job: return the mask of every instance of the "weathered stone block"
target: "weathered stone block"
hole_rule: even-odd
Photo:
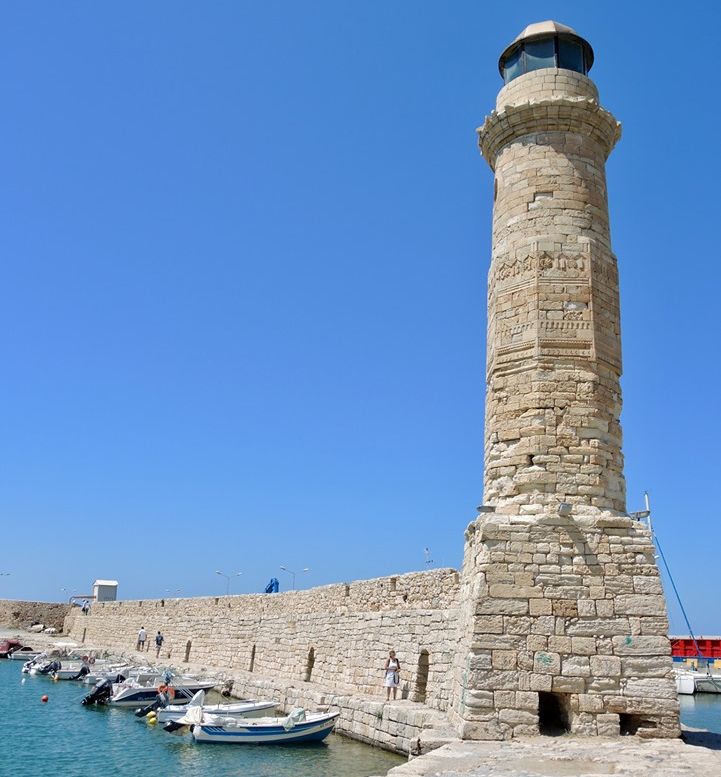
[[[570,652],[577,655],[592,655],[596,653],[596,639],[592,637],[571,637],[571,648]]]
[[[618,656],[641,655],[670,655],[670,643],[667,637],[659,636],[613,636],[612,640],[614,651]]]
[[[484,598],[478,604],[476,610],[476,615],[526,615],[529,610],[529,603],[527,599],[504,599]]]
[[[604,656],[597,655],[589,657],[591,674],[595,677],[617,677],[621,675],[621,659],[615,656]]]
[[[644,594],[620,594],[614,598],[614,606],[616,614],[625,615],[645,615],[654,616],[665,612],[665,602],[662,595]]]
[[[529,603],[529,611],[531,616],[548,615],[552,615],[552,604],[550,600],[544,599],[532,599]]]
[[[562,675],[567,676],[588,677],[591,673],[589,661],[589,658],[585,656],[568,656],[562,658]]]
[[[561,658],[559,654],[545,651],[537,651],[534,656],[534,665],[533,669],[534,673],[556,675],[560,674],[561,664]]]
[[[553,692],[566,693],[584,693],[586,689],[586,683],[585,679],[580,677],[558,676],[553,676],[551,688]]]
[[[517,651],[513,650],[494,650],[492,653],[492,664],[494,669],[499,669],[503,670],[514,669],[517,667]]]

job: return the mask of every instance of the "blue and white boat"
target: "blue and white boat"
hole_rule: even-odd
[[[307,713],[302,709],[295,709],[289,715],[281,717],[265,717],[249,719],[235,718],[205,714],[201,707],[194,707],[180,720],[169,725],[175,727],[179,724],[190,726],[191,735],[195,742],[205,743],[248,744],[292,744],[322,741],[330,734],[340,713]]]
[[[113,693],[107,704],[111,706],[136,707],[149,704],[157,700],[159,693],[166,692],[167,704],[183,704],[189,702],[199,690],[209,691],[217,685],[217,681],[200,681],[193,678],[174,677],[171,685],[163,685],[163,681],[151,681],[146,684],[126,680],[125,682],[113,685]]]

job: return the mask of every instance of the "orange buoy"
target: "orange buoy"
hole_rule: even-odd
[[[48,695],[44,695],[42,696],[41,697],[41,702],[43,703],[47,703],[49,699]]]

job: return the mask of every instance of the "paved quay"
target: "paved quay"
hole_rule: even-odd
[[[721,774],[721,735],[704,732],[685,732],[686,740],[646,740],[635,737],[614,738],[548,737],[527,737],[501,742],[456,741],[390,770],[387,777],[546,777],[711,777]]]

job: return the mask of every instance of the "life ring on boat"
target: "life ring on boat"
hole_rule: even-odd
[[[96,660],[94,656],[90,656],[88,659],[88,663],[91,665],[95,664]]]
[[[89,661],[89,656],[85,655],[81,657],[81,659],[83,663],[88,663]]]
[[[175,697],[175,688],[171,687],[172,686],[167,686],[167,693],[169,700],[173,700]]]
[[[160,693],[164,693],[168,690],[168,686],[165,684],[161,684],[157,687],[157,691],[160,695]]]

